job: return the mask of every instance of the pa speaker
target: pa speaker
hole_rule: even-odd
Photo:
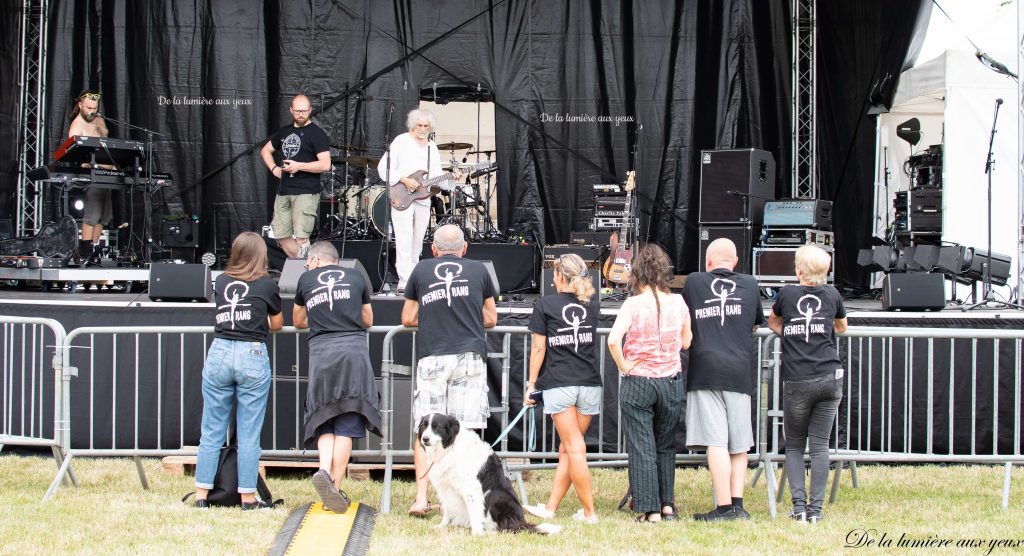
[[[555,293],[556,289],[554,283],[554,271],[552,267],[545,266],[542,270],[541,295],[545,295]],[[592,284],[595,290],[595,295],[597,295],[601,287],[601,268],[588,268]]]
[[[945,307],[944,275],[940,273],[913,273],[893,273],[886,275],[883,284],[883,297],[882,302],[883,310],[922,311],[939,311]]]
[[[743,224],[761,226],[763,219],[763,211],[766,201],[774,199],[776,174],[776,165],[773,155],[766,151],[755,149],[740,149],[736,150],[701,150],[701,159],[699,224]]]
[[[305,266],[308,260],[304,258],[289,258],[285,260],[278,282],[279,290],[281,294],[294,294],[297,289],[297,284],[300,277],[305,271]]]
[[[353,270],[359,273],[363,278],[366,286],[372,295],[373,291],[373,285],[365,268],[358,259],[340,259],[338,263],[340,267]]]
[[[208,302],[211,297],[211,276],[209,267],[202,264],[183,264],[153,263],[150,268],[148,296],[151,300],[169,302],[176,301],[180,302],[199,301]]]
[[[489,260],[482,260],[478,262],[480,262],[484,265],[492,282],[494,290],[496,294],[501,292],[500,284],[498,280],[493,262]]]
[[[721,238],[730,239],[736,246],[738,262],[734,270],[737,272],[751,274],[751,257],[754,239],[760,236],[760,228],[753,228],[749,226],[701,226],[699,230],[699,240],[698,271],[704,272],[705,268],[705,256],[708,245],[715,240]]]

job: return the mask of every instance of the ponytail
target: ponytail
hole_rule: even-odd
[[[579,255],[573,254],[566,254],[558,258],[554,264],[554,269],[556,273],[560,274],[565,281],[568,289],[567,293],[571,293],[575,297],[583,304],[589,303],[591,297],[595,294],[595,290],[591,281],[590,275],[585,263]]]

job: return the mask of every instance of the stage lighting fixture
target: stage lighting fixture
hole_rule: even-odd
[[[886,272],[896,269],[899,263],[900,255],[898,250],[889,246],[875,246],[869,249],[863,249],[858,252],[858,265],[862,266],[873,272]]]
[[[908,264],[908,268],[915,270],[921,270],[930,272],[936,268],[940,250],[939,246],[935,245],[916,245],[912,257],[912,264]]]
[[[917,118],[912,118],[897,125],[897,136],[901,139],[907,142],[912,146],[917,145],[921,139],[922,133],[920,130],[920,120]]]
[[[959,277],[970,268],[970,258],[972,254],[968,248],[963,246],[943,246],[939,248],[938,256],[935,264],[936,268],[951,277],[956,278],[961,282],[968,281]]]
[[[77,190],[68,193],[67,204],[67,210],[68,214],[77,220],[81,220],[84,216],[84,194],[81,190]]]
[[[988,252],[981,249],[974,248],[969,250],[971,254],[969,262],[965,263],[967,270],[962,274],[965,280],[984,282],[985,276],[984,266],[988,260]],[[1011,257],[993,252],[991,255],[991,283],[994,285],[1006,285],[1010,274],[1010,269],[1012,262]]]
[[[216,257],[214,253],[208,252],[204,252],[201,258],[201,262],[205,265],[212,268],[216,263]]]

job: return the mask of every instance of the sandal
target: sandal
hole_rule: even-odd
[[[663,520],[668,521],[678,521],[678,512],[676,507],[674,503],[664,504],[663,508],[670,508],[670,512],[661,511],[660,514]]]
[[[652,520],[651,517],[656,516],[660,516],[660,511],[653,511],[651,512],[641,513],[636,517],[635,521],[639,523],[657,523],[661,521],[660,519],[656,520]]]
[[[435,508],[428,502],[425,506],[415,506],[410,507],[407,513],[411,516],[421,518],[427,518],[430,514]]]

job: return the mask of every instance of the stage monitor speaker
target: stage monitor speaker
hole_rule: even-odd
[[[278,282],[279,290],[281,294],[294,294],[297,289],[297,285],[299,278],[305,271],[305,266],[308,260],[304,258],[289,258],[285,260]]]
[[[736,272],[751,274],[751,256],[755,238],[760,237],[760,228],[753,228],[749,226],[701,226],[699,230],[699,238],[698,271],[705,271],[705,255],[708,245],[713,241],[720,238],[730,239],[736,245],[737,253],[739,260],[735,268]]]
[[[161,224],[161,237],[163,245],[167,247],[182,248],[199,248],[199,223],[188,218],[183,218],[176,220],[164,220]]]
[[[483,263],[489,275],[492,282],[493,286],[495,292],[501,293],[500,284],[497,277],[494,264],[491,260],[482,260],[478,262]]]
[[[542,270],[541,295],[545,295],[556,292],[554,281],[554,271],[552,267],[545,266]],[[590,268],[589,271],[592,284],[595,290],[595,295],[600,291],[601,285],[601,268]]]
[[[351,269],[361,274],[367,287],[372,295],[373,291],[373,285],[365,268],[358,259],[340,259],[338,265],[346,269]]]
[[[150,268],[148,295],[151,300],[168,302],[211,301],[211,276],[209,267],[202,264],[183,264],[153,263]]]
[[[735,150],[701,150],[701,166],[699,220],[700,224],[744,224],[760,226],[763,220],[763,210],[766,202],[775,198],[776,164],[771,152],[755,149],[739,149]]]
[[[945,307],[945,299],[944,276],[940,273],[911,272],[912,273],[891,273],[886,275],[883,284],[883,297],[882,302],[883,310],[918,311],[939,311]]]

